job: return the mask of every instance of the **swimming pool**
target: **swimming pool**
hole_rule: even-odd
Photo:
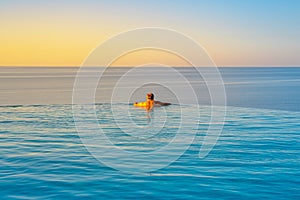
[[[0,196],[5,199],[10,198],[28,199],[33,198],[99,198],[122,199],[142,198],[203,199],[231,199],[235,198],[250,199],[258,198],[285,199],[299,199],[300,171],[300,113],[286,111],[233,107],[228,107],[223,129],[215,145],[206,157],[199,159],[199,152],[204,140],[208,126],[209,107],[205,106],[200,107],[200,119],[196,126],[184,122],[182,132],[188,139],[180,142],[187,145],[187,149],[178,158],[158,170],[142,173],[132,173],[120,170],[132,167],[137,160],[133,157],[126,162],[118,163],[115,159],[121,155],[113,154],[102,162],[91,154],[87,145],[83,143],[82,135],[77,133],[73,117],[72,105],[15,105],[15,106],[0,106],[1,141],[0,152]],[[96,104],[95,109],[99,125],[106,137],[115,145],[110,148],[118,148],[127,152],[134,152],[140,154],[150,153],[169,144],[178,132],[181,112],[185,111],[191,113],[195,110],[193,106],[182,106],[174,105],[161,109],[154,109],[149,117],[144,110],[131,107],[127,104],[117,105],[118,109],[128,111],[130,115],[117,115],[113,118],[111,104]],[[179,151],[175,151],[177,146],[164,153],[177,157]],[[162,166],[163,160],[157,160],[156,156],[152,162],[153,166]],[[119,164],[117,168],[106,164],[110,161]],[[103,150],[103,144],[95,144],[97,149]],[[130,126],[133,121],[137,127]],[[141,132],[146,129],[155,131]]]

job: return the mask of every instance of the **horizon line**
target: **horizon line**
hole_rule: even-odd
[[[253,65],[240,65],[242,66],[236,65],[226,65],[220,66],[222,65],[217,65],[214,67],[223,67],[234,68],[238,67],[243,68],[243,67],[248,68],[246,67],[257,68],[276,68],[280,67],[284,68],[293,67],[300,67],[300,65],[288,65],[284,66],[280,65],[273,65],[267,66],[261,65],[263,66]],[[21,66],[23,65],[0,65],[0,68],[5,67],[9,68],[10,67],[18,67],[23,68],[21,67],[27,68],[32,67],[40,67],[40,68],[44,67],[48,67],[59,68],[59,67],[66,68],[79,68],[83,66],[76,66],[75,64],[74,66],[70,65],[32,65],[34,66],[27,65]],[[108,67],[135,67],[137,66],[125,65],[122,65],[118,66],[105,66]],[[165,66],[168,67],[195,67],[193,66],[181,66],[175,65],[177,66]],[[104,66],[84,66],[85,67],[106,67]],[[160,66],[146,66],[149,67],[162,67]],[[211,66],[197,66],[200,67],[213,67]]]

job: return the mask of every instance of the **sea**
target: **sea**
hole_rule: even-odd
[[[136,69],[128,67],[112,67],[104,69],[91,68],[81,71],[76,67],[0,67],[0,199],[238,199],[300,199],[300,67],[222,67],[212,70],[187,67],[174,67],[172,70],[160,67],[152,67],[145,69]],[[156,107],[149,111],[131,106],[134,101],[144,101],[146,92],[153,92],[157,100],[173,103],[166,107]]]

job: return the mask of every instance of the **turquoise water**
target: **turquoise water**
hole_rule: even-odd
[[[199,158],[199,152],[207,127],[206,119],[207,107],[201,107],[202,120],[199,124],[196,136],[187,151],[174,162],[163,168],[150,173],[132,174],[123,172],[105,165],[91,155],[82,142],[75,128],[71,105],[32,105],[0,106],[0,136],[1,140],[0,149],[0,197],[4,199],[13,198],[13,199],[84,198],[123,199],[143,198],[154,199],[254,199],[262,198],[275,199],[300,199],[300,112],[295,112],[233,107],[227,107],[227,115],[223,131],[212,151],[204,158]],[[147,146],[146,152],[162,146],[164,141],[170,141],[174,136],[176,126],[166,126],[168,134],[159,134],[159,139],[153,138],[144,138],[143,143],[128,139],[130,136],[123,133],[115,124],[110,116],[111,110],[109,104],[100,104],[95,106],[101,123],[105,124],[112,141],[124,148],[143,152]],[[138,124],[142,125],[148,123],[147,115],[140,110],[130,108],[131,115],[140,114],[141,118]],[[169,117],[176,117],[180,110],[176,104],[165,109]],[[152,113],[159,121],[161,109],[155,109]],[[193,106],[186,106],[181,109],[193,110]],[[129,118],[120,118],[125,124]],[[155,140],[162,144],[153,143]]]
[[[96,92],[96,102],[102,103],[96,105],[97,124],[106,136],[98,139],[88,134],[77,132],[72,110],[72,97],[74,80],[78,68],[55,68],[51,67],[35,68],[1,67],[0,75],[0,199],[72,199],[76,198],[133,199],[254,199],[262,198],[275,199],[300,199],[300,104],[300,68],[219,68],[223,79],[227,97],[227,114],[223,130],[212,149],[205,158],[199,157],[201,147],[207,148],[206,143],[214,144],[214,140],[205,140],[210,118],[210,96],[202,77],[191,68],[176,68],[190,83],[195,90],[200,106],[198,111],[194,105],[183,105],[175,101],[177,96],[165,88],[154,84],[142,87],[133,93],[129,102],[144,100],[144,94],[150,90],[154,92],[157,99],[175,104],[165,108],[156,108],[148,115],[144,110],[135,108],[126,104],[117,104],[115,113],[112,114],[111,104],[103,103],[109,101],[111,87],[131,68],[111,68],[107,70]],[[163,74],[155,69],[146,74],[127,77],[134,82],[144,78],[161,76],[178,88],[183,83],[168,74]],[[84,112],[79,118],[85,120],[82,129],[91,134],[99,135],[89,115]],[[156,150],[168,146],[164,153],[157,154]],[[223,124],[215,120],[211,126],[217,127]],[[181,115],[187,115],[189,120],[182,122]],[[183,137],[175,141],[179,131]],[[102,142],[107,137],[112,144]],[[126,152],[129,156],[125,156],[116,149]],[[92,78],[95,72],[91,71],[88,78]],[[169,142],[176,144],[168,147]],[[92,139],[90,143],[86,142],[88,138]],[[212,129],[213,136],[217,133]],[[91,150],[97,150],[93,155]]]

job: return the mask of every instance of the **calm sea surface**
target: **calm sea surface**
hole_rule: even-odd
[[[175,104],[165,108],[156,108],[150,113],[133,107],[127,102],[114,105],[106,102],[110,86],[124,73],[124,69],[117,68],[109,71],[97,90],[95,110],[95,115],[105,136],[111,141],[111,146],[105,146],[101,139],[91,143],[86,143],[84,138],[91,138],[90,135],[78,134],[75,124],[72,109],[72,89],[77,68],[0,68],[0,195],[0,199],[63,199],[70,198],[125,199],[253,199],[263,198],[274,199],[300,199],[300,193],[300,93],[300,68],[220,68],[226,91],[228,107],[223,129],[214,147],[205,158],[199,157],[199,152],[204,143],[209,126],[216,127],[223,123],[219,121],[210,123],[210,105],[209,96],[200,77],[195,75],[192,69],[182,67],[180,71],[192,85],[199,100],[200,106],[187,104],[183,106],[173,99],[172,93],[166,89],[157,85],[148,85],[135,92],[131,101],[141,101],[145,91],[152,87],[158,98]],[[186,139],[181,140],[171,149],[165,151],[166,155],[143,157],[139,161],[134,157],[127,157],[119,163],[117,158],[122,158],[113,149],[146,155],[169,144],[180,131]],[[142,173],[132,173],[131,169],[144,163],[151,163],[144,167],[161,166],[158,170]],[[83,130],[90,130],[93,122],[83,111],[81,118],[87,121]],[[179,157],[165,166],[160,165],[166,161],[165,157]],[[200,116],[196,128],[192,118],[199,111]],[[180,117],[186,112],[191,120],[182,121]],[[95,148],[99,150],[97,156],[92,156],[89,150]],[[181,144],[187,144],[187,150],[182,152]],[[224,108],[216,106],[217,111]],[[111,107],[117,108],[115,114]],[[177,82],[170,77],[170,82]],[[135,126],[130,126],[134,122]]]

